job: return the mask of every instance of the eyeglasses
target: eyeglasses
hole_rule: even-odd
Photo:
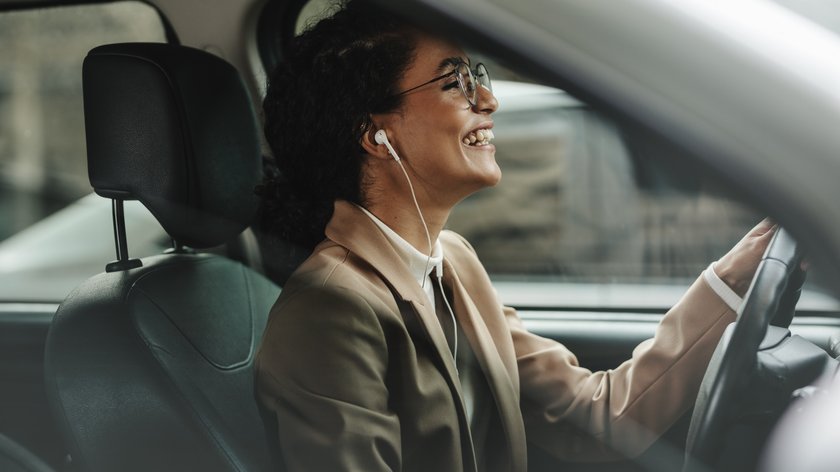
[[[397,94],[399,96],[410,92],[435,82],[454,75],[465,97],[469,103],[473,107],[477,105],[478,91],[478,87],[482,86],[492,92],[492,87],[489,73],[485,65],[479,62],[473,70],[466,62],[461,61],[455,64],[455,69],[452,71],[432,79],[422,84],[412,87]]]

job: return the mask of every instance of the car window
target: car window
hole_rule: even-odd
[[[500,108],[493,114],[496,154],[503,176],[498,186],[478,192],[456,206],[448,221],[448,228],[461,234],[472,244],[489,273],[504,302],[521,308],[600,309],[631,311],[659,311],[674,304],[689,285],[712,262],[724,254],[765,215],[739,201],[735,189],[724,187],[718,179],[688,166],[680,151],[659,137],[621,125],[599,110],[559,89],[541,85],[497,63],[483,54],[468,50],[473,63],[487,63]],[[812,276],[800,307],[809,310],[837,312],[840,305],[819,288],[819,276]],[[331,12],[329,0],[312,0],[303,7],[297,22],[296,33]]]
[[[140,1],[119,2],[0,12],[0,57],[4,67],[0,68],[0,301],[37,299],[53,301],[62,299],[70,289],[86,278],[101,271],[114,253],[108,201],[97,197],[83,197],[91,192],[87,176],[81,77],[82,61],[89,50],[100,44],[136,41],[164,42],[165,35],[160,16],[152,7]],[[129,239],[132,256],[142,256],[161,251],[149,242]],[[154,229],[155,221],[131,205],[136,225]]]
[[[501,182],[494,188],[474,194],[457,207],[450,220],[450,227],[469,238],[490,273],[499,279],[522,279],[636,283],[663,278],[684,280],[693,278],[713,260],[721,255],[761,218],[760,214],[745,207],[716,187],[713,179],[679,168],[684,159],[655,139],[624,130],[592,108],[555,88],[495,79],[494,91],[500,104],[494,118],[498,162],[504,174]]]

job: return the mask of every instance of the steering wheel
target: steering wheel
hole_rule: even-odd
[[[800,268],[802,254],[799,245],[785,229],[778,228],[757,269],[756,274],[741,306],[736,323],[729,326],[722,337],[705,374],[688,432],[686,456],[683,472],[693,472],[708,471],[708,465],[713,464],[721,448],[728,420],[732,417],[734,401],[746,386],[746,382],[757,369],[757,353],[771,323],[785,327],[789,324],[804,276]]]

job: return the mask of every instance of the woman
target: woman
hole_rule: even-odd
[[[498,108],[484,67],[471,67],[465,53],[452,43],[406,25],[377,10],[352,3],[299,36],[286,63],[273,74],[265,103],[267,137],[276,157],[280,175],[270,178],[262,189],[269,232],[312,250],[311,256],[293,273],[272,311],[256,362],[258,395],[287,470],[399,470],[403,471],[526,470],[526,438],[558,456],[578,459],[607,457],[614,449],[625,455],[639,454],[692,405],[706,364],[725,326],[735,318],[733,308],[722,299],[744,293],[772,231],[769,223],[762,223],[694,284],[680,302],[664,317],[655,337],[636,348],[632,358],[613,371],[593,373],[577,365],[576,357],[559,343],[527,333],[513,310],[502,306],[473,250],[459,235],[442,230],[453,206],[474,191],[496,184],[502,176],[494,158],[492,113]]]

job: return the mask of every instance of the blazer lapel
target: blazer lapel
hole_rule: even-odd
[[[519,407],[518,397],[509,374],[494,344],[490,333],[479,312],[451,264],[445,258],[444,263],[444,282],[452,291],[455,314],[481,366],[495,401],[510,448],[510,470],[515,470],[517,459],[524,461],[527,455],[524,441],[525,435],[524,426]]]
[[[413,277],[387,238],[369,217],[353,204],[338,199],[335,204],[334,213],[325,231],[327,238],[344,247],[371,265],[404,303],[398,303],[398,307],[406,323],[408,329],[420,329],[424,338],[430,341],[434,348],[443,375],[453,393],[463,433],[469,438],[469,431],[460,383],[457,379],[457,370],[446,338],[436,314],[424,291]],[[406,313],[404,308],[406,304],[412,308],[416,317],[420,322],[416,324],[412,322],[411,313]],[[465,453],[472,457],[471,446]]]

